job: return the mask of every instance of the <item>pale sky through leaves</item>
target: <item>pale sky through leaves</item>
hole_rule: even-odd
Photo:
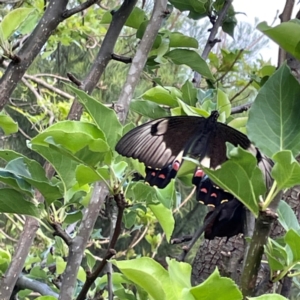
[[[235,0],[233,3],[236,12],[241,12],[246,14],[237,14],[238,21],[244,21],[254,25],[256,17],[261,22],[266,21],[270,25],[272,24],[277,14],[276,20],[273,26],[278,25],[280,22],[278,15],[282,13],[286,0]],[[266,61],[271,58],[273,64],[277,65],[278,47],[274,42],[270,41],[269,45],[260,51],[260,53]],[[300,7],[298,4],[294,6],[293,16],[295,16]],[[298,3],[298,1],[295,2]]]

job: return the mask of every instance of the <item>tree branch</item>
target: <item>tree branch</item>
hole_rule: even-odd
[[[218,32],[218,30],[225,18],[228,10],[232,4],[233,0],[225,0],[224,4],[221,10],[219,11],[217,19],[214,23],[214,24],[210,32],[208,39],[201,56],[205,61],[207,58],[209,53],[213,47],[216,43],[216,42],[215,38]],[[199,73],[195,72],[194,73],[194,77],[193,81],[195,86],[198,87],[200,83],[201,79],[201,75]]]
[[[279,16],[281,23],[289,21],[291,18],[292,13],[294,5],[295,0],[286,0],[285,6],[283,11]],[[279,46],[278,59],[278,67],[281,66],[286,59],[286,51],[285,51],[280,47]]]
[[[15,252],[12,258],[12,260],[7,270],[0,283],[0,300],[9,300],[15,285],[18,279],[18,277],[23,267],[33,241],[35,237],[35,234],[39,227],[39,223],[38,220],[31,217],[26,217],[26,221],[23,230],[19,239],[18,243],[15,248]]]
[[[105,198],[108,193],[108,189],[106,185],[102,182],[97,182],[94,187],[93,193],[88,208],[85,210],[83,218],[79,227],[78,232],[76,236],[72,241],[69,248],[69,255],[67,261],[67,265],[63,277],[59,299],[64,300],[71,300],[72,298],[78,271],[80,266],[85,248],[96,221]]]
[[[107,250],[105,256],[100,264],[96,269],[94,272],[87,276],[87,280],[83,286],[81,291],[76,300],[84,300],[86,299],[86,295],[89,289],[99,275],[102,271],[106,264],[107,260],[108,260],[116,253],[114,249],[118,238],[121,232],[122,224],[122,220],[125,207],[126,208],[127,204],[126,202],[123,194],[118,194],[114,196],[118,209],[118,214],[115,229],[109,245]]]
[[[62,0],[58,1],[54,0],[50,0],[47,8],[43,16],[37,25],[32,33],[25,42],[20,50],[17,55],[21,61],[11,61],[9,65],[4,74],[0,80],[0,88],[1,92],[0,97],[0,112],[5,105],[9,100],[9,98],[19,81],[25,73],[28,68],[39,53],[45,44],[52,33],[63,19],[62,14],[65,10],[69,0]]]
[[[270,233],[271,225],[276,217],[275,213],[269,210],[264,212],[260,212],[258,217],[255,223],[254,233],[251,239],[251,243],[247,255],[244,268],[241,279],[241,287],[244,297],[253,295],[256,285],[258,271],[260,267],[261,261],[264,251],[264,246],[266,243]]]
[[[99,0],[87,0],[87,1],[83,3],[72,9],[68,10],[67,9],[64,13],[63,11],[63,18],[68,18],[73,15],[84,10],[88,8],[97,2],[99,2]]]
[[[104,38],[102,45],[98,54],[91,68],[89,73],[86,77],[82,82],[79,88],[87,92],[87,93],[91,93],[93,89],[98,83],[103,73],[111,58],[115,44],[126,21],[136,4],[137,0],[124,0],[120,8],[113,14],[112,21]],[[80,103],[75,100],[70,110],[68,118],[75,120],[77,120],[80,118],[82,111],[82,107]]]
[[[147,61],[148,54],[150,51],[165,16],[164,12],[166,11],[167,4],[167,0],[156,0],[150,20],[145,31],[142,39],[140,42],[135,55],[132,61],[132,64],[128,72],[128,75],[125,84],[124,84],[119,98],[117,102],[116,109],[121,123],[125,122],[129,109],[129,105],[138,82],[144,67]]]
[[[32,279],[25,276],[26,275],[20,275],[18,279],[16,284],[19,289],[29,289],[33,291],[37,292],[42,295],[48,295],[53,296],[57,298],[58,296],[59,295],[55,292],[46,284],[37,280]]]

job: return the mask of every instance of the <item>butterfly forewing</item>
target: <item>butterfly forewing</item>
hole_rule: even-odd
[[[137,127],[126,134],[118,143],[115,150],[124,156],[136,158],[141,162],[145,163],[146,166],[155,169],[164,168],[173,162],[176,157],[185,147],[189,140],[199,132],[201,133],[203,127],[206,119],[201,117],[185,116],[180,116],[176,117],[170,117],[154,120]]]

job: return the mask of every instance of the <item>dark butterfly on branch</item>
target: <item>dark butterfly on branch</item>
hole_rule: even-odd
[[[207,167],[215,169],[227,160],[226,151],[226,142],[239,146],[251,152],[257,158],[258,164],[264,173],[266,181],[270,174],[270,170],[272,166],[272,161],[260,153],[251,143],[247,136],[233,128],[217,121],[219,115],[217,111],[213,111],[208,118],[193,116],[183,116],[169,117],[153,120],[135,128],[123,136],[116,146],[116,151],[125,156],[137,159],[145,164],[146,168],[146,174],[145,181],[151,185],[160,188],[164,188],[176,175],[183,162],[183,157],[188,155],[199,160],[201,164]],[[228,203],[235,199],[231,194],[219,188],[211,182],[209,178],[203,179],[203,175],[196,168],[193,178],[193,182],[196,186],[196,199],[206,205],[212,206],[225,205],[225,210],[217,215],[215,224],[220,224],[226,222],[232,225],[236,219],[237,214],[241,211],[240,205],[234,202],[229,205]],[[227,236],[231,234],[227,232],[223,233],[221,228],[212,226],[209,234],[207,230],[207,236]],[[225,213],[227,204],[235,213],[233,215],[229,213]]]
[[[252,152],[256,157],[260,156],[257,150],[251,143],[247,136],[233,128],[216,121],[219,115],[217,111],[213,111],[208,118],[193,116],[179,116],[162,118],[151,121],[135,128],[123,136],[116,146],[116,151],[125,156],[137,159],[145,164],[146,168],[146,181],[151,185],[155,185],[159,188],[164,188],[176,174],[182,164],[184,156],[188,155],[199,160],[203,166],[215,169],[227,160],[226,153],[226,142],[239,146]]]

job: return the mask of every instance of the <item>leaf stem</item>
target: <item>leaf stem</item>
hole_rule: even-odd
[[[274,179],[274,181],[270,190],[265,201],[264,202],[262,206],[262,211],[265,211],[273,200],[275,196],[277,193],[277,183]]]

